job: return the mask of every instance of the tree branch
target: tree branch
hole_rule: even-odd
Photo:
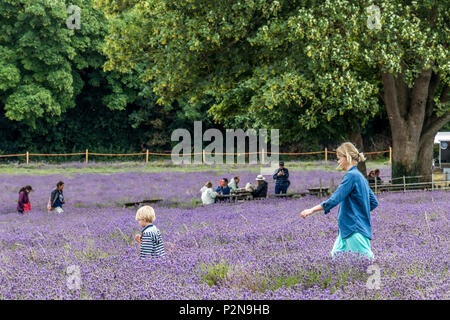
[[[440,83],[440,75],[433,72],[431,78],[429,87],[427,100],[425,114],[425,119],[423,127],[423,129],[428,127],[432,122],[432,117],[435,104],[434,102],[435,92],[438,87]]]
[[[384,104],[386,104],[385,101],[384,97],[379,91],[378,93],[379,98],[380,97]]]
[[[433,112],[434,102],[435,92],[438,87],[440,83],[440,74],[438,73],[434,73],[433,71],[431,78],[429,88],[427,103],[426,114],[427,117],[431,117]]]
[[[402,73],[399,74],[395,79],[395,83],[397,92],[397,96],[398,106],[400,113],[401,116],[406,119],[408,111],[410,90],[404,80],[404,72],[405,66],[402,66]]]
[[[432,71],[431,69],[423,70],[422,71],[418,78],[414,81],[414,86],[412,91],[411,102],[411,106],[408,115],[408,125],[411,127],[416,127],[420,131],[422,130],[424,121],[425,113],[425,109],[428,96],[430,82]]]
[[[450,97],[449,86],[446,84],[441,95],[440,100],[441,103],[445,103],[449,102]]]
[[[438,117],[434,115],[430,118],[430,123],[422,132],[420,140],[421,141],[420,143],[425,140],[431,136],[435,136],[438,131],[446,124],[450,121],[450,112],[445,113],[442,117]]]
[[[404,130],[405,124],[404,119],[401,115],[398,106],[397,95],[394,76],[390,73],[384,72],[382,70],[382,66],[380,64],[379,67],[383,84],[384,94],[384,100],[393,135],[397,135],[400,131]]]

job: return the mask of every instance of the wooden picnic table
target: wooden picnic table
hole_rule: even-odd
[[[251,192],[247,191],[238,191],[240,192],[235,192],[228,195],[217,195],[217,199],[223,199],[221,200],[230,199],[231,202],[232,201],[236,202],[239,200],[252,200],[253,198],[253,196]]]

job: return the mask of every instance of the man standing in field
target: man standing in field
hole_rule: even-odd
[[[273,179],[276,180],[275,187],[275,194],[286,194],[288,188],[290,184],[290,181],[288,180],[289,176],[289,171],[284,166],[284,162],[281,161],[279,164],[279,168],[274,172]]]

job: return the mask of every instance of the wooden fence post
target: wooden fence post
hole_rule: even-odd
[[[26,155],[26,163],[28,166],[29,162],[29,153],[27,150]]]
[[[377,180],[378,180],[376,176],[375,181],[375,195],[377,192]]]
[[[392,147],[389,147],[389,163],[393,162],[392,161]]]
[[[85,163],[88,163],[88,149],[86,149]]]
[[[262,148],[260,162],[261,160],[261,164],[264,164],[264,148]]]
[[[403,182],[404,192],[406,192],[406,183],[405,176],[403,176]]]
[[[327,162],[327,147],[325,147],[325,162]]]
[[[146,153],[146,163],[148,163],[149,155],[149,151],[147,148]]]
[[[202,158],[204,164],[206,161],[206,154],[204,148],[202,151]]]
[[[432,186],[431,187],[433,188],[431,188],[433,192],[434,188],[434,175],[432,171],[431,178]]]

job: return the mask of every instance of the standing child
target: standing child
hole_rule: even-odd
[[[135,235],[135,239],[140,245],[140,257],[142,258],[164,256],[165,252],[162,238],[160,230],[152,223],[155,221],[155,213],[153,208],[149,206],[143,206],[137,210],[136,219],[141,227],[143,228],[140,234]]]
[[[358,161],[365,161],[364,155],[358,151],[352,143],[346,142],[341,145],[336,151],[339,167],[346,172],[341,183],[337,189],[328,200],[323,202],[319,205],[301,212],[301,217],[304,218],[313,213],[324,209],[324,214],[328,214],[332,208],[339,204],[338,222],[339,230],[338,235],[331,253],[333,257],[340,252],[357,252],[369,258],[373,258],[373,254],[371,250],[370,241],[372,238],[372,232],[370,220],[370,212],[378,206],[378,202],[366,179],[357,168]]]
[[[30,211],[31,207],[29,198],[29,194],[32,190],[32,186],[28,185],[19,190],[19,195],[17,207],[17,210],[19,214],[24,214],[24,212]]]

